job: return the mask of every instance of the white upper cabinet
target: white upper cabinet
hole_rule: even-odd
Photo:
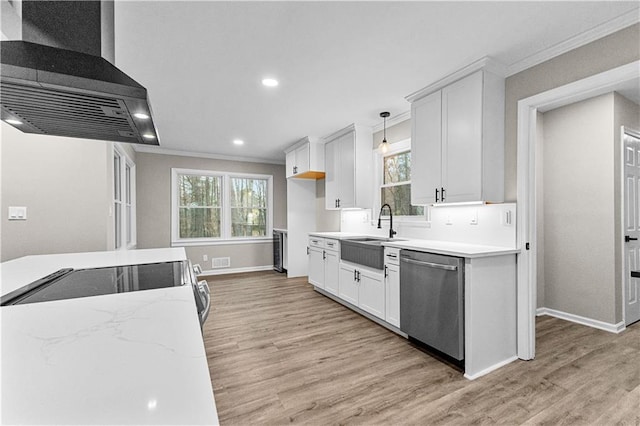
[[[371,129],[360,126],[352,125],[325,138],[325,157],[326,165],[325,188],[325,209],[357,208],[370,208],[372,204],[372,186],[373,142]]]
[[[324,145],[318,141],[305,137],[291,146],[285,151],[286,157],[286,177],[289,178],[293,177],[297,178],[320,179],[325,176],[324,169]]]
[[[406,98],[412,102],[412,187],[412,204],[422,204],[482,201],[502,202],[504,198],[504,78],[480,66],[490,63],[486,60],[478,65],[479,69],[464,76],[457,73],[443,80],[444,85],[439,87],[437,83]]]

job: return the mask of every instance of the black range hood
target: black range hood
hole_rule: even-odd
[[[157,130],[154,123],[146,89],[101,56],[100,34],[96,37],[85,37],[87,31],[87,20],[96,15],[99,22],[96,31],[100,32],[104,22],[104,10],[100,10],[100,2],[69,2],[65,1],[37,2],[23,1],[22,40],[0,42],[0,103],[2,120],[24,132],[55,136],[61,136],[153,145],[159,145]],[[61,27],[49,18],[56,15],[65,18],[64,34],[57,33]],[[82,32],[73,30],[73,22],[83,22]],[[95,44],[97,39],[98,46],[90,46],[85,43]],[[69,46],[74,50],[60,47]]]

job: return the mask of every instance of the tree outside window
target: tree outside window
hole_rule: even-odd
[[[411,206],[411,151],[407,151],[383,157],[383,178],[381,188],[381,205],[386,203],[391,206],[391,210],[394,216],[419,216],[424,215],[424,206]]]

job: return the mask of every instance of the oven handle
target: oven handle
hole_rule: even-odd
[[[451,265],[441,264],[429,262],[419,261],[412,259],[404,257],[401,257],[401,261],[404,262],[411,264],[429,267],[432,268],[441,269],[450,271],[454,271],[458,269],[456,265]]]
[[[210,309],[211,299],[210,293],[210,289],[206,280],[198,281],[198,289],[199,293],[203,295],[205,299],[205,306],[201,315],[201,324],[205,324],[204,323],[208,317]]]

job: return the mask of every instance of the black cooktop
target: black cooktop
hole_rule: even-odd
[[[19,294],[11,294],[6,301],[4,296],[1,305],[11,305],[33,303],[136,291],[155,289],[184,285],[184,262],[164,262],[157,263],[86,269],[63,269],[30,284]]]

